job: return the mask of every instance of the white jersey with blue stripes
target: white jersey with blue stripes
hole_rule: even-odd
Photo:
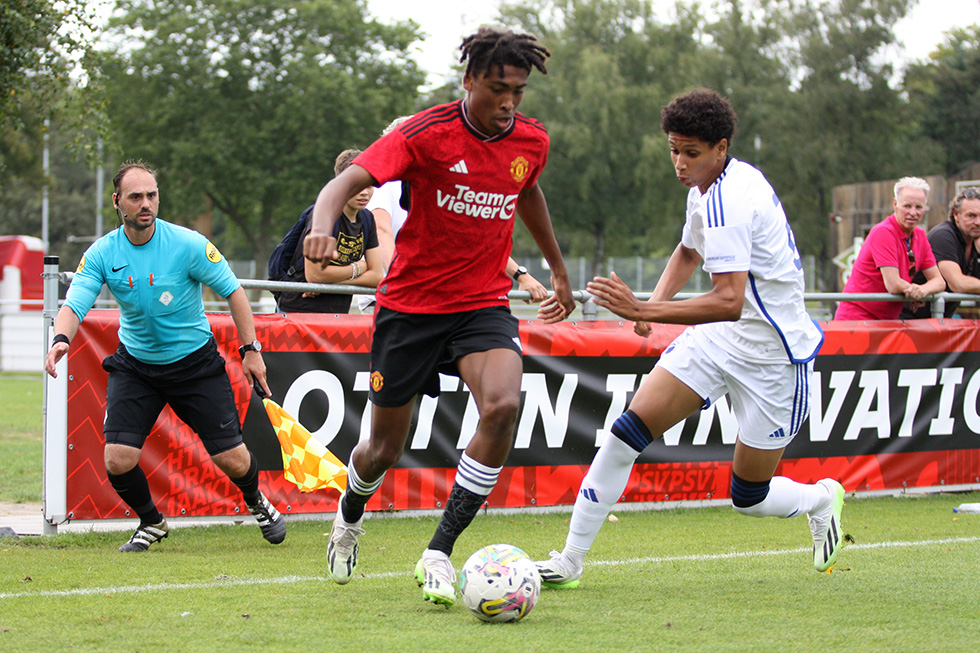
[[[806,312],[804,300],[805,283],[802,265],[793,234],[777,195],[760,171],[746,163],[730,157],[723,172],[703,195],[697,187],[690,188],[682,240],[684,246],[696,250],[703,260],[703,267],[708,274],[748,272],[743,309],[739,320],[698,325],[718,345],[733,355],[746,360],[804,362],[814,359],[823,341],[823,332]]]

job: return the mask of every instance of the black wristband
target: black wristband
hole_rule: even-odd
[[[57,334],[53,337],[51,345],[53,346],[58,343],[62,342],[70,346],[70,340],[66,335],[62,334]]]

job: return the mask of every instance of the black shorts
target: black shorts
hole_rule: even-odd
[[[211,455],[232,449],[243,442],[239,415],[223,359],[218,353],[215,341],[212,337],[207,344],[182,359],[168,364],[158,365],[141,362],[131,355],[121,342],[116,352],[103,361],[102,366],[108,373],[106,418],[104,428],[106,442],[141,448],[164,406],[169,404],[179,418],[196,432]]]
[[[435,397],[439,395],[439,373],[458,376],[456,360],[468,354],[496,349],[510,349],[522,355],[517,321],[506,307],[492,307],[465,312],[444,314],[417,314],[403,313],[379,306],[376,312],[371,353],[370,399],[376,406],[395,407],[405,405],[420,393]]]

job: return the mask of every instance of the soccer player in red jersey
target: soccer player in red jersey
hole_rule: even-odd
[[[371,145],[352,165],[320,190],[313,215],[313,225],[303,248],[306,258],[324,264],[337,254],[332,225],[347,200],[364,188],[398,178],[410,187],[410,213],[399,233],[395,255],[378,291],[371,359],[372,435],[353,449],[348,467],[348,484],[332,528],[327,553],[331,576],[340,584],[349,582],[356,564],[364,507],[404,451],[418,394],[439,395],[439,372],[459,376],[470,389],[480,414],[479,427],[460,458],[453,488],[437,530],[416,566],[415,575],[425,599],[448,606],[455,602],[455,571],[449,557],[455,543],[492,490],[510,450],[520,403],[522,353],[516,320],[510,313],[507,295],[512,283],[504,269],[511,250],[514,216],[519,215],[550,265],[553,295],[540,304],[539,317],[549,324],[565,319],[575,307],[566,270],[538,179],[547,161],[549,138],[542,124],[517,112],[532,67],[544,73],[548,51],[531,36],[484,27],[461,42],[466,98],[420,112]]]

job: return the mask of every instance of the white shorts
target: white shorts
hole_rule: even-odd
[[[810,381],[814,362],[795,364],[785,362],[761,363],[757,361],[747,361],[734,357],[709,339],[697,328],[687,328],[665,351],[657,364],[693,390],[705,400],[705,409],[728,393],[732,409],[739,425],[739,440],[754,448],[770,450],[783,448],[789,444],[809,414]]]
[[[372,314],[375,312],[376,304],[376,300],[375,295],[366,295],[361,294],[353,296],[357,304],[360,314]]]

